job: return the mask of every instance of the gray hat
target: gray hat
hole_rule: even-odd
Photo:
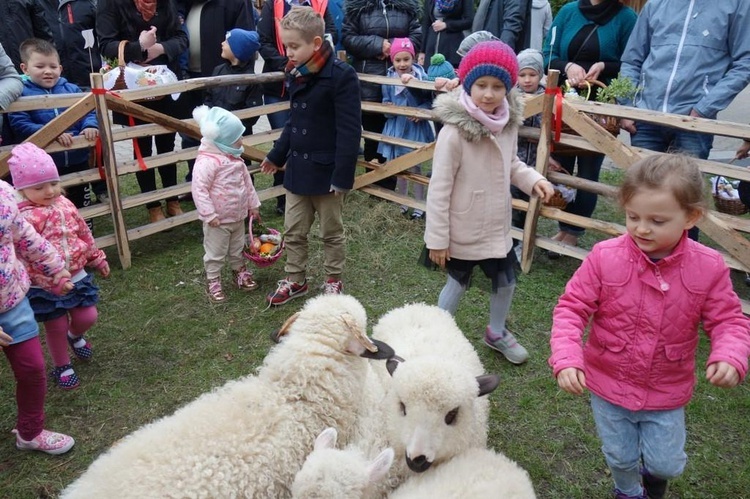
[[[526,67],[534,70],[541,76],[544,74],[543,69],[543,58],[542,53],[535,49],[526,49],[517,54],[519,72]]]
[[[470,34],[460,43],[459,47],[456,52],[459,56],[464,57],[468,51],[472,48],[477,44],[481,42],[490,41],[496,41],[500,39],[496,37],[489,31],[480,30]]]

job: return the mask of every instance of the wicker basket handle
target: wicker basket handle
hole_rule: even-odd
[[[118,66],[122,68],[126,66],[124,51],[125,53],[125,46],[127,45],[128,41],[129,40],[123,40],[119,42],[118,49]]]

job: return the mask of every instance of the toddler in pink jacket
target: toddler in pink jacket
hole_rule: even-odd
[[[55,455],[69,451],[75,443],[73,437],[44,429],[45,419],[44,407],[46,392],[45,364],[37,324],[26,294],[29,289],[30,281],[26,268],[39,272],[49,277],[50,289],[62,294],[71,290],[73,286],[63,261],[53,246],[38,234],[30,224],[19,214],[14,192],[11,186],[0,179],[0,349],[8,359],[16,384],[15,394],[18,410],[14,431],[18,450],[34,450]]]
[[[43,289],[50,287],[51,278],[32,267],[28,268],[32,284],[27,295],[36,319],[44,324],[48,348],[54,364],[51,375],[60,388],[69,390],[79,387],[79,378],[73,367],[68,350],[69,345],[78,360],[89,360],[93,353],[91,345],[83,335],[94,325],[98,317],[96,305],[99,298],[98,289],[86,267],[96,270],[104,277],[109,277],[109,268],[104,252],[97,247],[89,227],[79,214],[74,204],[63,195],[56,166],[50,155],[32,143],[24,143],[13,148],[9,164],[15,188],[23,199],[18,204],[20,213],[36,230],[40,235],[49,241],[63,258],[75,288],[62,297]]]
[[[620,202],[625,211],[627,234],[597,244],[568,283],[554,311],[549,363],[562,390],[576,395],[588,388],[595,421],[605,457],[615,483],[615,498],[664,498],[668,479],[680,476],[686,463],[684,408],[692,396],[695,380],[695,354],[699,342],[698,327],[701,322],[712,346],[704,375],[712,385],[728,388],[736,386],[747,375],[750,352],[750,320],[744,316],[721,254],[688,238],[687,233],[705,213],[704,182],[696,163],[687,157],[675,155],[651,155],[628,169],[620,193]],[[586,329],[590,328],[585,345],[582,341]]]
[[[243,255],[245,243],[245,218],[249,215],[259,220],[260,201],[241,155],[243,150],[241,141],[245,128],[240,119],[230,112],[220,107],[200,106],[194,110],[193,115],[200,127],[203,136],[193,172],[192,185],[192,194],[204,232],[204,265],[206,273],[209,299],[215,303],[225,302],[226,298],[221,285],[221,272],[227,257],[233,273],[234,282],[240,290],[248,291],[258,288],[252,273],[246,266]]]

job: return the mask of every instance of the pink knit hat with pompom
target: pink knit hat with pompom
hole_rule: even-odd
[[[60,180],[56,165],[48,153],[29,141],[13,147],[8,163],[13,182],[13,186],[18,190],[24,189],[48,182],[55,182]]]
[[[484,76],[495,76],[503,82],[508,93],[516,84],[519,70],[516,54],[510,46],[501,41],[488,41],[479,43],[469,50],[460,63],[458,70],[458,75],[466,92],[470,94],[472,86],[477,79]]]

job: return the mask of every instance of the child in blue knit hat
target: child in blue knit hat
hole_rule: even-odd
[[[221,56],[226,62],[217,66],[211,76],[234,75],[254,75],[254,66],[260,44],[258,32],[236,28],[226,33],[226,37],[221,46]],[[263,87],[258,84],[234,84],[226,86],[214,87],[207,89],[204,104],[210,107],[218,106],[226,110],[233,111],[262,105]],[[258,116],[242,120],[246,135],[252,134],[252,127],[258,122]]]

